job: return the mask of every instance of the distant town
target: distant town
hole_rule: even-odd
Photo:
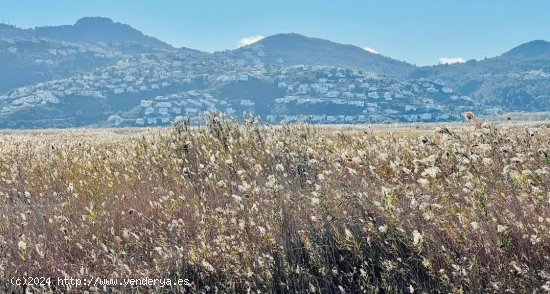
[[[185,48],[161,48],[133,41],[107,42],[70,42],[41,37],[4,37],[0,36],[0,59],[10,61],[11,71],[6,76],[4,88],[0,92],[0,125],[4,127],[60,127],[85,125],[108,126],[153,126],[168,125],[187,119],[194,123],[201,123],[205,113],[217,111],[242,118],[243,113],[258,116],[262,121],[273,124],[305,122],[330,124],[457,121],[465,111],[475,111],[478,115],[497,116],[514,109],[494,99],[482,99],[462,93],[467,87],[461,86],[462,90],[455,89],[457,79],[404,78],[390,73],[393,66],[410,70],[410,66],[367,52],[349,52],[372,59],[366,69],[343,67],[326,62],[322,64],[308,64],[296,62],[290,54],[287,59],[264,42],[241,48],[234,52],[207,53]],[[547,66],[539,69],[526,69],[500,73],[483,73],[485,80],[507,80],[521,81],[527,85],[550,81],[550,71]],[[320,41],[293,34],[280,37],[287,43],[299,38],[315,43]],[[534,91],[532,96],[537,96],[543,106],[535,106],[547,111],[548,100]],[[531,91],[527,88],[513,95]],[[518,108],[533,104],[529,101]],[[384,70],[369,71],[370,67]]]

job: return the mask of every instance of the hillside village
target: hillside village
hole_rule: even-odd
[[[64,43],[62,49],[44,45],[43,52],[32,52],[39,57],[34,61],[55,65],[61,58],[80,53],[92,52],[96,58],[119,59],[111,65],[61,79],[56,79],[17,88],[0,95],[0,116],[13,118],[18,113],[32,109],[45,116],[54,109],[72,108],[65,102],[74,99],[86,99],[94,104],[104,104],[101,113],[86,113],[95,109],[84,104],[71,110],[75,116],[100,116],[101,120],[96,123],[119,126],[167,125],[186,118],[198,124],[206,111],[221,111],[231,115],[240,115],[245,112],[260,116],[262,120],[270,123],[297,122],[311,121],[317,123],[363,123],[435,121],[446,121],[459,119],[463,111],[478,108],[479,104],[444,85],[423,79],[404,81],[371,73],[326,66],[296,66],[280,68],[265,64],[256,59],[238,60],[219,54],[212,55],[164,50],[153,53],[123,54],[116,47],[75,45]],[[2,40],[11,46],[0,49],[2,55],[29,54],[18,48],[20,40]],[[238,85],[237,93],[228,93],[223,89],[233,85]],[[277,95],[267,98],[262,96],[267,88]],[[498,114],[500,109],[483,109],[485,114]],[[254,90],[259,82],[263,85],[262,91]],[[47,40],[30,40],[38,44]],[[254,54],[265,55],[260,51]]]
[[[69,42],[33,36],[0,37],[0,61],[4,66],[0,71],[0,128],[28,128],[91,126],[154,126],[169,125],[185,119],[195,124],[201,123],[205,113],[215,111],[238,117],[245,113],[258,116],[262,121],[273,124],[306,122],[326,124],[350,124],[404,122],[431,122],[460,120],[465,111],[473,111],[480,115],[497,116],[507,112],[530,110],[543,111],[550,110],[550,71],[543,61],[518,63],[518,69],[508,66],[509,71],[490,71],[492,67],[499,68],[507,64],[501,59],[488,60],[486,69],[472,61],[455,67],[438,66],[415,69],[412,65],[374,54],[360,52],[357,47],[339,44],[294,34],[282,34],[271,37],[264,43],[221,52],[208,53],[186,48],[175,48],[135,31],[129,41],[105,42]],[[294,42],[315,48],[328,64],[334,63],[331,53],[340,50],[339,57],[350,54],[354,57],[345,62],[349,65],[358,60],[363,68],[376,70],[351,69],[347,67],[322,64],[304,54],[292,57],[292,51],[283,47]],[[80,26],[99,21],[110,27],[109,19],[93,20],[80,21]],[[394,73],[405,71],[397,76],[380,72]],[[7,31],[17,29],[8,26]]]

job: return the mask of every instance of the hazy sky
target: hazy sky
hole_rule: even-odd
[[[241,39],[254,36],[265,36],[285,32],[293,32],[373,49],[387,56],[421,65],[438,63],[442,57],[452,60],[492,57],[525,42],[537,39],[550,40],[550,0],[385,0],[373,1],[361,0],[279,0],[273,1],[251,0],[155,0],[0,0],[0,20],[22,27],[69,24],[84,16],[104,16],[129,25],[176,46],[183,46],[208,51],[215,51],[237,48]]]

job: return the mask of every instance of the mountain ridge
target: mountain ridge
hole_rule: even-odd
[[[133,42],[161,49],[174,49],[172,46],[156,38],[146,35],[129,25],[116,22],[109,18],[103,17],[84,17],[79,19],[73,25],[46,26],[24,29],[4,24],[0,24],[0,36],[5,34],[9,37],[31,37],[46,38],[57,41],[76,42]]]
[[[460,119],[462,111],[472,111],[482,115],[496,115],[512,111],[550,111],[550,42],[537,40],[521,44],[498,56],[461,63],[420,67],[351,45],[294,33],[275,34],[247,46],[232,50],[210,53],[183,47],[176,48],[127,25],[103,17],[84,17],[70,25],[23,29],[9,25],[0,25],[0,127],[65,127],[91,125],[135,126],[168,124],[172,119],[186,115],[197,118],[200,112],[218,109],[230,114],[246,112],[265,116],[268,122],[295,122],[307,116],[320,123],[374,123],[398,121],[444,121]]]
[[[159,48],[176,50],[181,49],[204,53],[203,50],[183,47],[177,48],[154,37],[147,35],[127,24],[120,23],[106,17],[93,16],[79,18],[73,25],[46,26],[40,26],[32,28],[22,28],[12,25],[0,23],[0,37],[32,37],[47,38],[58,41],[77,42],[119,42],[132,41]],[[222,52],[238,53],[262,46],[272,50],[277,49],[287,51],[278,55],[288,55],[288,51],[296,52],[309,46],[316,50],[322,47],[335,47],[347,53],[351,53],[360,59],[359,65],[349,61],[330,61],[325,65],[344,66],[362,70],[368,65],[373,65],[371,59],[383,60],[408,71],[414,68],[438,67],[442,64],[418,66],[406,61],[401,61],[382,54],[370,52],[356,45],[340,43],[321,38],[307,36],[294,32],[270,35],[252,44],[235,49],[230,49]],[[526,58],[550,58],[550,42],[540,39],[523,43],[499,55],[487,59],[502,57],[521,59]],[[291,57],[290,64],[300,64],[294,60],[302,58]],[[316,63],[310,60],[306,60],[305,65],[315,65]],[[277,56],[270,58],[262,58],[270,62],[281,56]],[[322,52],[318,52],[313,56],[318,57]],[[471,59],[477,62],[484,61],[477,59]],[[456,66],[456,64],[444,65],[445,66]],[[301,54],[307,56],[310,52]],[[345,53],[339,53],[340,58]],[[93,32],[99,28],[100,32]],[[109,33],[108,30],[115,30]]]
[[[534,40],[522,44],[513,48],[501,55],[502,57],[523,58],[539,58],[542,56],[550,58],[550,42],[543,40]]]
[[[411,64],[397,60],[379,54],[375,54],[355,45],[337,43],[332,41],[319,38],[311,37],[292,32],[272,35],[262,39],[250,45],[233,50],[231,54],[242,58],[247,55],[273,65],[297,65],[301,64],[310,65],[322,65],[346,67],[353,69],[371,71],[383,74],[388,74],[400,76],[404,76],[415,67]]]

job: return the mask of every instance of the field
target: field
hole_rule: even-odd
[[[252,120],[242,124],[212,116],[205,127],[191,128],[184,125],[168,129],[88,130],[5,132],[0,135],[0,292],[147,292],[168,293],[179,292],[372,293],[550,293],[550,130],[544,126],[515,124],[483,124],[386,128],[382,127],[264,126]],[[142,286],[133,285],[103,286],[104,279],[186,279],[186,285]],[[15,286],[10,280],[28,277],[53,277],[50,286]],[[86,279],[86,285],[59,285],[57,277]]]

